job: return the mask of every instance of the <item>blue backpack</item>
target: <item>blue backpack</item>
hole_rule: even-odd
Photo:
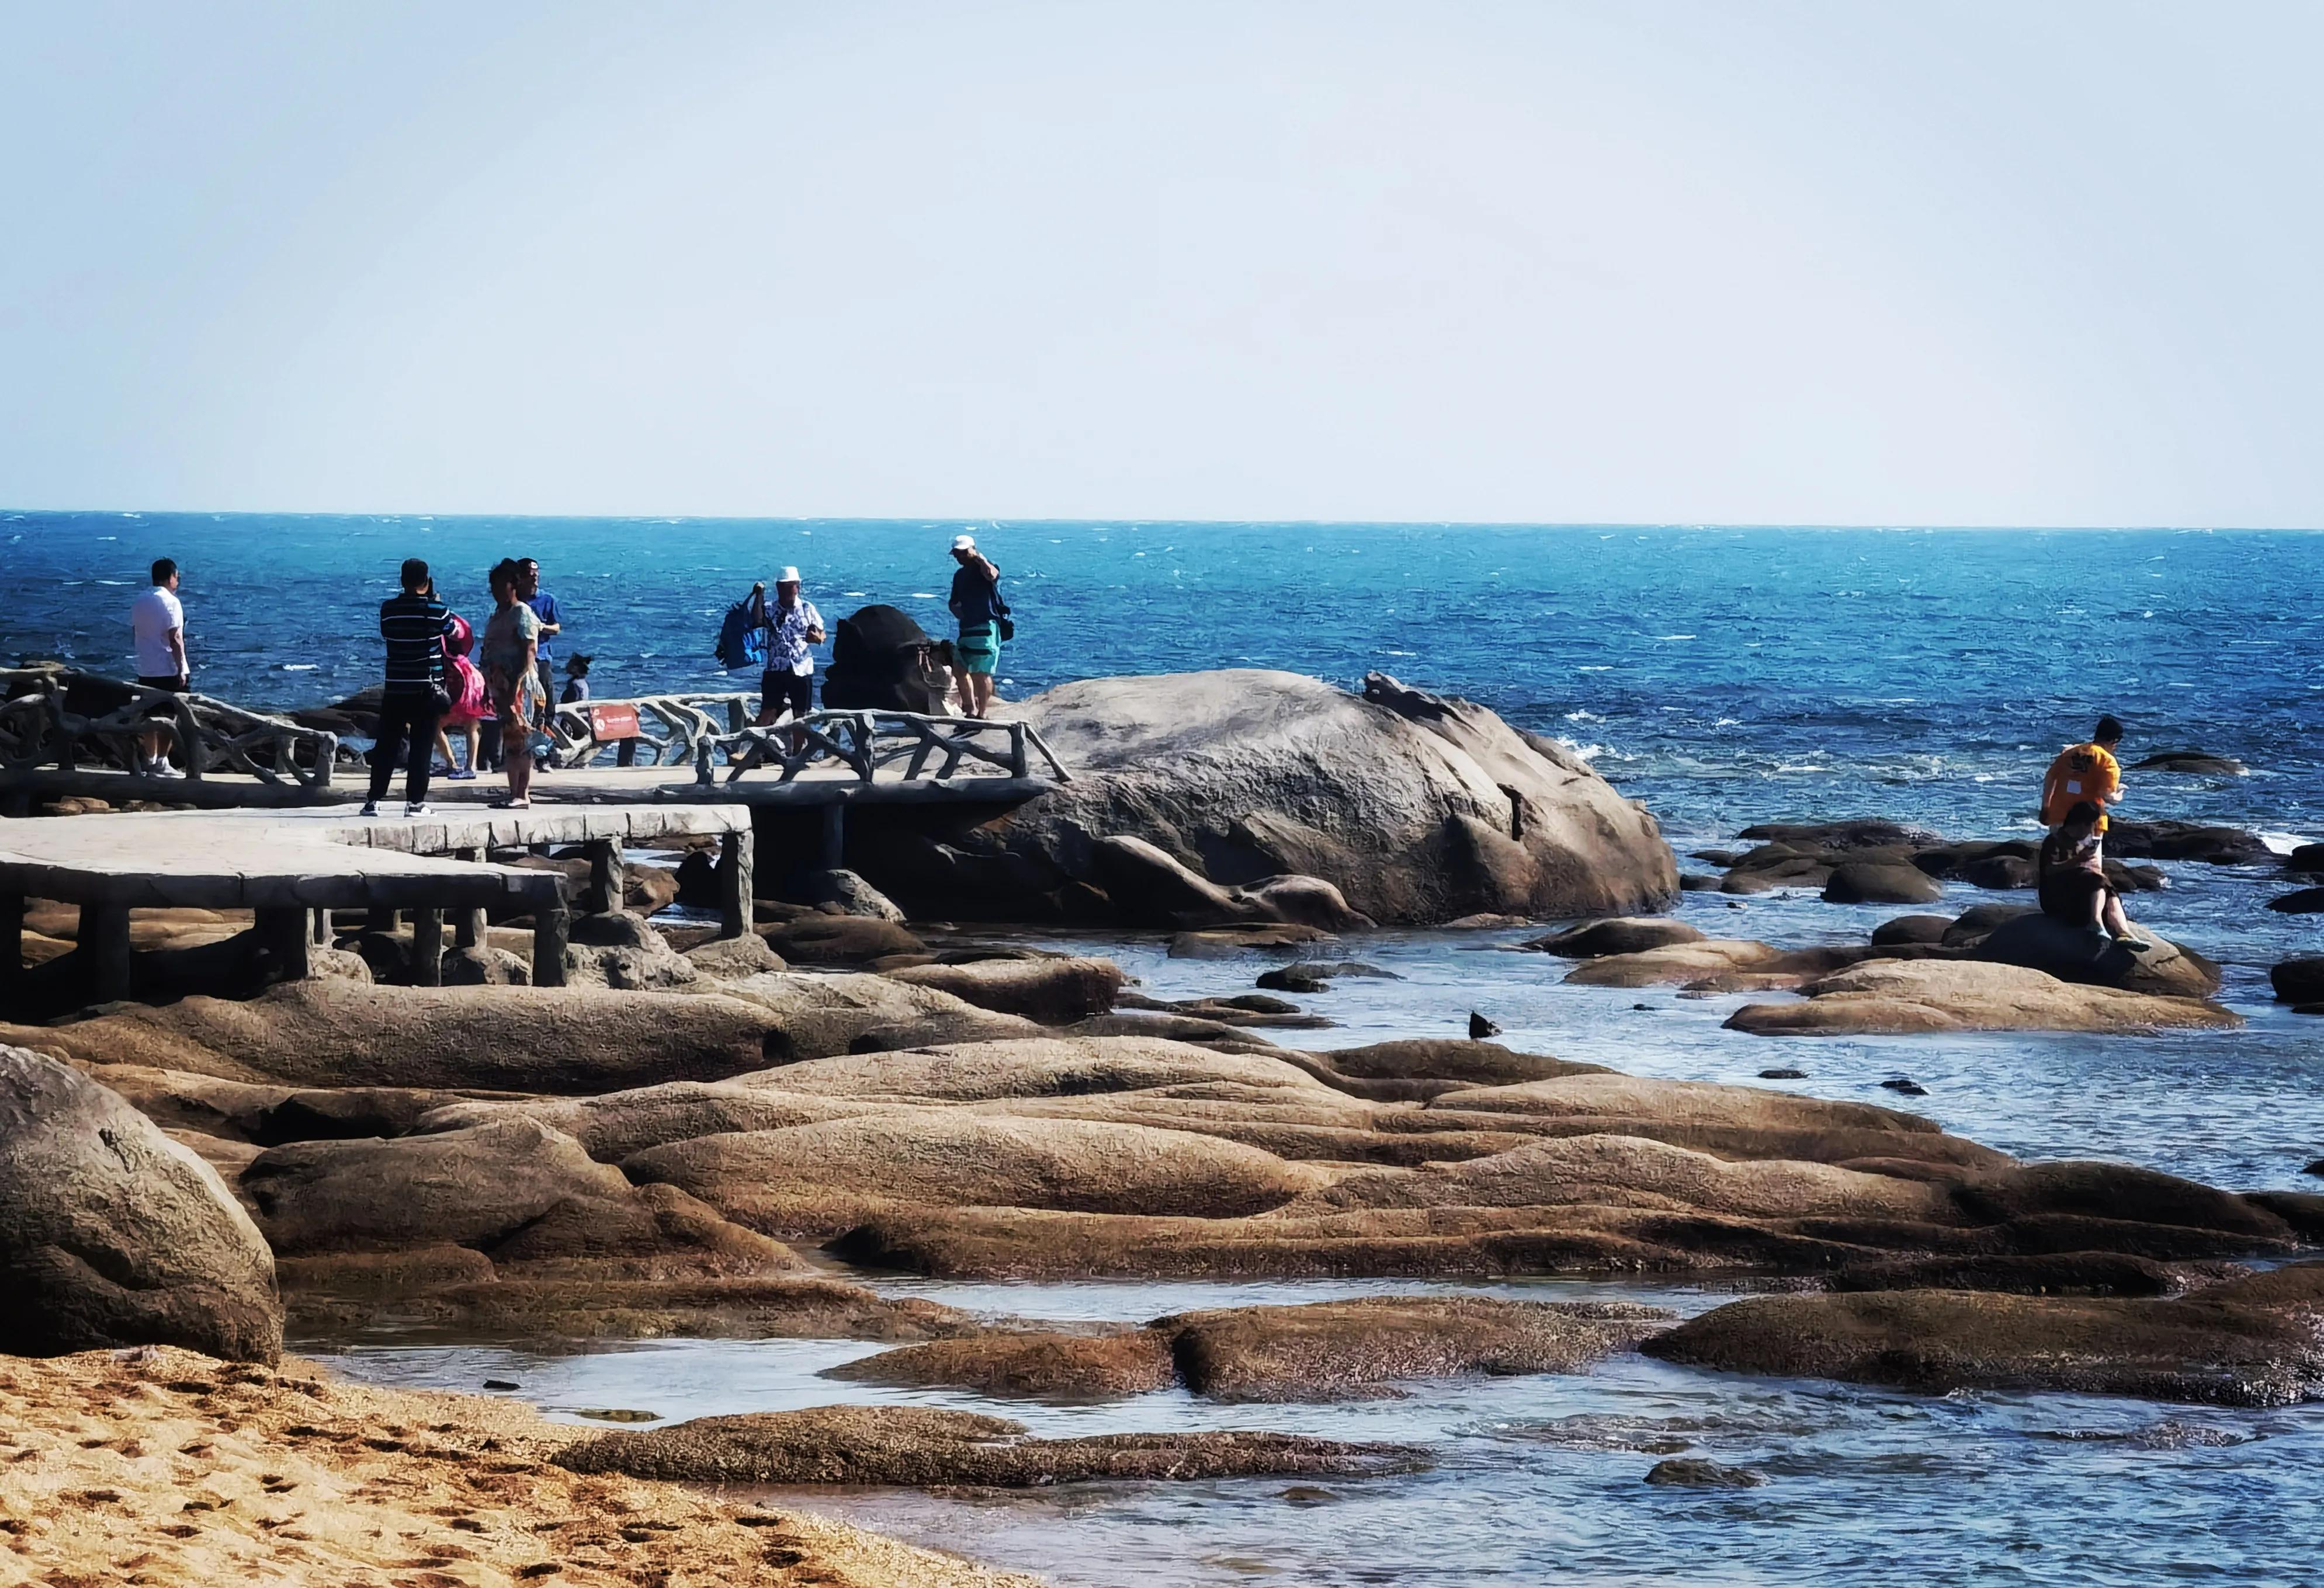
[[[714,654],[722,667],[732,670],[752,665],[763,665],[765,652],[765,629],[750,597],[733,604],[725,612]]]

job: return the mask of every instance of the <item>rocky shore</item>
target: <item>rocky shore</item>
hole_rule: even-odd
[[[1302,1049],[1320,1015],[1281,996],[1388,975],[1340,936],[1383,922],[1591,918],[1521,945],[1576,986],[1747,996],[1722,1037],[2232,1030],[2218,965],[2178,944],[2123,955],[2004,901],[1889,919],[1861,941],[1785,947],[1655,917],[1678,881],[1653,821],[1546,741],[1376,675],[1362,699],[1257,674],[1071,685],[1037,702],[1046,733],[1088,771],[1062,791],[944,839],[894,840],[877,876],[828,875],[825,907],[768,900],[753,933],[730,941],[650,918],[690,883],[634,879],[631,906],[576,922],[565,987],[523,986],[528,939],[497,933],[468,952],[472,986],[409,986],[410,933],[367,932],[309,980],[0,1028],[0,1481],[13,1555],[50,1582],[448,1572],[446,1581],[967,1583],[1015,1581],[837,1526],[670,1485],[1037,1486],[1298,1474],[1359,1480],[1425,1468],[1426,1447],[1251,1429],[1040,1437],[1003,1417],[847,1402],[860,1385],[1102,1406],[1160,1390],[1259,1407],[1390,1396],[1421,1379],[1579,1372],[1627,1352],[1709,1370],[1949,1390],[2043,1388],[2248,1406],[2324,1398],[2324,1195],[2225,1189],[2115,1162],[2021,1161],[1902,1109],[1755,1088],[1645,1078],[1472,1037]],[[833,1405],[583,1435],[504,1401],[358,1391],[284,1356],[284,1344],[384,1331],[548,1347],[669,1336],[861,1341],[883,1346],[833,1370]],[[1182,1310],[1114,1326],[991,1315],[880,1290],[872,1272],[961,1280],[1420,1280],[1659,1275],[1751,1294],[1685,1318],[1661,1308],[1426,1294]],[[1935,903],[1945,878],[2015,888],[2015,851],[1863,822],[1755,831],[1716,886],[1733,895],[1813,886],[1836,902]],[[887,893],[921,907],[998,897],[1004,917],[1126,922],[1173,932],[1172,954],[1217,964],[1217,992],[1173,1002],[1143,995],[1111,960],[911,929]],[[142,923],[149,952],[194,951],[245,924],[225,915]],[[2255,865],[2235,838],[2155,829],[2134,849]],[[70,940],[71,922],[35,904],[28,959]],[[2324,1001],[2310,959],[2276,973],[2286,1000]]]

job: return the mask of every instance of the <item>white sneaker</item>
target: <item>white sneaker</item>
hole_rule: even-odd
[[[360,816],[366,818],[375,818],[380,814],[379,808],[376,801],[366,801],[359,812]]]
[[[407,803],[403,813],[406,819],[427,817],[433,814],[430,806],[424,803]]]

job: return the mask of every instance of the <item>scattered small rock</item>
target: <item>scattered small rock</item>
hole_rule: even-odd
[[[1308,964],[1295,963],[1291,965],[1267,971],[1257,978],[1256,985],[1264,989],[1305,995],[1320,994],[1330,990],[1330,980]]]
[[[1928,1095],[1927,1089],[1909,1077],[1895,1077],[1879,1083],[1882,1088],[1906,1096],[1921,1097]]]
[[[521,1385],[516,1381],[499,1379],[485,1379],[482,1386],[485,1391],[514,1391],[521,1389]]]
[[[2267,908],[2273,912],[2282,913],[2324,913],[2324,887],[2310,887],[2282,895],[2269,901]]]
[[[1705,1458],[1665,1458],[1649,1470],[1644,1480],[1646,1483],[1667,1486],[1738,1489],[1761,1486],[1769,1482],[1765,1474],[1748,1469],[1729,1466]]]
[[[2302,1172],[2307,1175],[2324,1178],[2324,1158],[2319,1158],[2306,1165]]]
[[[1473,1010],[1469,1016],[1468,1034],[1471,1040],[1481,1041],[1500,1033],[1501,1027]]]
[[[571,1415],[596,1421],[626,1424],[648,1423],[660,1421],[660,1415],[647,1410],[614,1408],[577,1408],[571,1410]]]
[[[1309,1507],[1335,1502],[1339,1497],[1328,1490],[1309,1486],[1293,1486],[1281,1492],[1278,1497],[1293,1506]]]
[[[1771,1080],[1806,1079],[1806,1072],[1798,1069],[1787,1068],[1774,1068],[1758,1071],[1758,1079]]]

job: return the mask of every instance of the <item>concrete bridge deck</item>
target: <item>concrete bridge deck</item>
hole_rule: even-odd
[[[580,844],[591,854],[594,892],[619,907],[622,849],[678,836],[716,835],[722,847],[722,924],[730,936],[750,929],[753,849],[749,806],[669,803],[540,805],[528,811],[493,811],[480,803],[453,801],[430,818],[359,818],[351,806],[106,813],[0,822],[0,996],[23,973],[19,946],[27,897],[76,904],[81,909],[80,950],[99,999],[128,995],[130,910],[143,906],[252,910],[257,941],[297,975],[305,974],[308,943],[328,941],[333,911],[411,912],[421,979],[428,979],[448,911],[462,947],[480,941],[484,913],[497,906],[534,918],[536,979],[545,986],[561,982],[569,907],[563,874],[489,862],[493,849]]]

